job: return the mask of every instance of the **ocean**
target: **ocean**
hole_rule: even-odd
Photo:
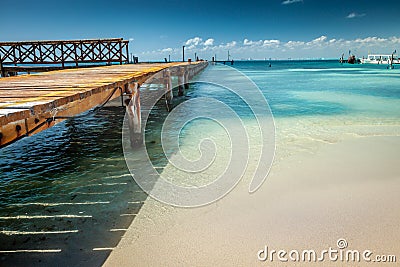
[[[101,264],[134,218],[147,196],[129,173],[130,164],[140,165],[144,159],[135,157],[126,166],[122,137],[125,109],[111,106],[94,113],[65,121],[48,130],[17,142],[0,150],[0,252],[0,265],[11,265],[22,266],[32,263],[52,265],[61,261],[66,265],[76,265],[97,266]],[[221,65],[212,66],[197,78],[201,81],[211,71],[237,70],[244,76],[250,78],[266,101],[264,115],[273,122],[269,137],[275,143],[270,162],[273,168],[286,159],[299,152],[315,153],[321,146],[333,144],[349,138],[360,138],[364,136],[400,136],[400,67],[389,69],[382,65],[352,65],[320,60],[316,61],[236,61],[232,67]],[[162,100],[151,110],[145,132],[146,150],[153,165],[173,183],[189,187],[206,186],[216,179],[212,174],[224,172],[231,156],[232,141],[228,130],[239,126],[237,118],[249,137],[248,164],[252,170],[260,152],[260,137],[256,114],[252,103],[246,103],[240,94],[215,84],[199,82],[191,84],[184,97],[174,97],[175,114],[168,122],[169,128],[163,129],[163,123],[168,114]],[[161,145],[163,139],[168,143],[178,142],[178,147],[184,156],[193,161],[200,159],[203,151],[215,150],[211,165],[202,172],[183,175],[166,159],[175,160],[177,147],[164,151]],[[216,105],[205,106],[205,102],[197,102],[193,100],[210,98],[225,104],[233,113],[225,112]],[[211,140],[213,144],[202,149],[199,145],[205,139]],[[192,118],[196,113],[205,115],[189,122],[182,126],[182,122]],[[214,120],[207,119],[207,114],[214,116]],[[5,251],[21,251],[17,253],[5,253]],[[193,101],[191,105],[178,106]],[[236,76],[227,78],[236,81]]]

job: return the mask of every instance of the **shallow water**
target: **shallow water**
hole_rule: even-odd
[[[40,264],[53,265],[57,262],[66,266],[77,265],[98,266],[111,250],[93,251],[94,248],[114,247],[124,231],[109,231],[112,229],[127,228],[135,215],[119,216],[123,214],[136,214],[146,196],[133,181],[127,170],[121,147],[121,129],[124,110],[120,108],[106,108],[94,113],[89,113],[85,116],[65,121],[48,130],[29,138],[26,138],[0,150],[0,193],[0,251],[43,250],[45,252],[13,253],[0,253],[1,262],[6,265],[21,266]],[[56,252],[50,250],[61,250]]]
[[[275,119],[276,133],[276,146],[274,166],[278,166],[283,161],[300,152],[314,153],[323,146],[337,143],[345,139],[367,136],[400,136],[399,70],[389,70],[380,66],[356,65],[342,65],[333,61],[303,62],[274,62],[270,68],[266,62],[259,62],[237,62],[235,68],[252,79],[268,101]],[[251,109],[254,103],[245,103],[241,97],[241,91],[236,94],[222,86],[202,82],[194,84],[187,94],[187,99],[212,98],[224,103],[240,117],[238,122],[216,105],[194,104],[181,108],[171,121],[175,130],[166,134],[170,139],[166,143],[172,143],[176,132],[180,131],[179,146],[164,152],[173,160],[180,159],[179,151],[195,166],[197,160],[203,158],[211,158],[207,169],[200,168],[195,172],[188,170],[192,168],[188,165],[183,167],[175,162],[166,163],[159,134],[162,128],[161,121],[157,123],[158,129],[153,136],[151,147],[158,151],[157,158],[153,158],[153,165],[162,166],[162,178],[176,185],[188,187],[204,186],[221,178],[230,162],[232,147],[238,147],[242,154],[239,162],[246,162],[246,171],[254,172],[260,162],[268,164],[260,158],[260,152],[268,136],[261,137],[256,119]],[[249,137],[249,145],[234,143],[224,127],[233,124],[238,128],[243,124]],[[200,81],[207,80],[210,71],[214,71],[235,84],[241,83],[239,76],[224,72],[230,66],[212,66],[199,77]],[[193,114],[201,114],[205,112],[214,119],[202,118],[191,120]],[[211,141],[211,146],[203,148],[205,140]],[[178,126],[183,122],[187,122],[181,130]],[[246,92],[251,88],[241,88]],[[212,153],[207,156],[203,153]]]

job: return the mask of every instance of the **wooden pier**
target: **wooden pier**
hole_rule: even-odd
[[[235,64],[234,63],[234,60],[213,60],[212,63],[220,63],[224,65],[230,64],[231,65]]]
[[[130,64],[85,68],[67,69],[40,73],[32,75],[25,75],[0,78],[0,148],[21,138],[32,135],[49,128],[57,123],[93,108],[104,104],[110,100],[119,97],[128,98],[132,101],[122,101],[132,117],[132,143],[140,143],[142,134],[140,115],[140,85],[155,74],[163,70],[166,74],[162,80],[167,100],[171,91],[171,76],[177,76],[181,84],[187,83],[191,78],[205,68],[209,63],[201,61],[190,63],[185,62],[179,63],[149,64]],[[180,86],[178,90],[183,90],[184,86]]]

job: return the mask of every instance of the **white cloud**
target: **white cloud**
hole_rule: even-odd
[[[237,43],[236,41],[231,41],[233,42],[229,42],[224,46],[228,48],[235,47]]]
[[[387,39],[383,38],[375,37],[368,37],[363,39],[359,38],[354,40],[355,43],[368,44],[378,43],[382,43],[387,42]]]
[[[214,43],[214,39],[210,38],[208,39],[204,42],[205,47],[206,46],[212,46]]]
[[[366,38],[362,38],[364,39],[359,38],[354,40],[355,43],[369,44],[376,43],[380,43],[385,42],[388,40],[384,38],[372,37],[368,37]]]
[[[363,17],[367,15],[364,13],[358,14],[360,13],[353,12],[351,13],[347,16],[345,17],[349,19],[350,19]]]
[[[185,45],[191,46],[195,46],[199,45],[202,41],[202,38],[198,37],[193,37],[195,38],[188,39],[185,43]]]
[[[306,43],[302,41],[288,41],[288,42],[284,44],[284,46],[290,49],[295,49],[295,48],[303,46]]]
[[[389,40],[391,43],[396,44],[400,44],[400,37],[393,37],[395,36],[391,37],[390,36]]]
[[[212,38],[208,38],[207,40],[203,42],[203,39],[200,37],[196,37],[189,39],[185,42],[185,43],[187,51],[188,50],[199,49],[198,47],[199,45],[203,45],[207,47],[209,46],[213,46],[214,44],[214,39]]]
[[[286,0],[281,3],[284,5],[286,5],[295,3],[299,2],[303,2],[303,0]]]
[[[255,46],[260,45],[264,42],[262,40],[256,41],[249,40],[246,38],[245,40],[244,38],[243,45],[248,46]]]
[[[244,46],[259,47],[274,47],[279,46],[280,42],[281,43],[280,41],[275,39],[269,40],[263,40],[253,41],[246,38],[243,40],[243,44]]]
[[[312,43],[321,43],[327,40],[327,36],[321,36],[317,38],[312,41]]]
[[[196,52],[199,57],[210,60],[212,56],[216,55],[221,59],[226,59],[228,50],[233,59],[242,59],[252,58],[256,59],[271,58],[316,58],[320,57],[331,58],[339,58],[342,53],[346,53],[350,50],[357,56],[366,56],[368,52],[375,53],[391,53],[394,49],[400,45],[400,36],[394,36],[386,38],[373,36],[362,38],[348,39],[330,38],[324,34],[314,39],[308,40],[292,40],[286,41],[275,39],[267,39],[254,41],[247,38],[240,42],[234,40],[224,43],[215,43],[214,39],[210,38],[203,41],[199,36],[188,40],[186,49],[189,54]],[[182,47],[169,48],[160,49],[141,53],[141,60],[159,60],[164,58],[167,53],[170,55],[172,60],[180,60],[182,56]]]
[[[277,40],[273,39],[274,40],[264,40],[263,42],[263,46],[266,47],[275,47],[279,46],[280,42],[281,41]]]
[[[308,42],[305,44],[308,48],[321,47],[326,44],[327,38],[328,40],[327,36],[322,35],[322,36],[319,37],[313,40]]]

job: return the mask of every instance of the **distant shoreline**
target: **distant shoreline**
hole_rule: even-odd
[[[253,59],[249,60],[245,59],[233,59],[234,63],[235,62],[314,62],[316,61],[321,62],[325,62],[330,61],[339,62],[339,57],[337,58],[330,58],[324,59],[326,58],[306,59]],[[166,62],[160,61],[140,61],[140,63],[164,63]],[[228,60],[221,59],[223,60],[218,59],[219,62],[222,61],[230,62],[232,59]],[[171,62],[182,62],[180,61],[172,61],[171,59]],[[204,59],[209,62],[213,62],[210,60]]]

